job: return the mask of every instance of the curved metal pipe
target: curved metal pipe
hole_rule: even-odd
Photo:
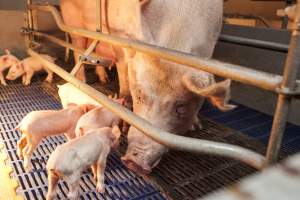
[[[171,61],[205,71],[212,73],[216,75],[231,79],[247,84],[275,92],[282,80],[282,76],[272,74],[240,66],[227,63],[220,62],[213,60],[207,60],[181,52],[173,50],[170,50],[166,48],[148,44],[139,41],[135,41],[117,37],[101,33],[90,31],[83,29],[66,26],[63,22],[61,17],[59,13],[55,7],[47,5],[47,6],[32,5],[28,7],[31,9],[37,9],[43,11],[50,12],[53,16],[56,22],[60,29],[66,32],[97,40],[100,40],[118,46],[135,49],[139,51]]]
[[[240,147],[233,145],[205,140],[191,138],[173,134],[164,131],[157,128],[152,125],[147,121],[143,119],[119,104],[112,101],[106,96],[90,86],[78,80],[73,76],[68,73],[58,66],[44,59],[37,53],[30,49],[27,50],[28,54],[32,56],[37,58],[51,70],[70,83],[91,97],[116,114],[124,120],[134,126],[141,131],[146,135],[156,141],[162,144],[171,148],[192,152],[201,153],[207,153],[220,156],[224,156],[230,158],[241,161],[245,163],[258,169],[262,169],[264,161],[264,157],[261,155],[245,148]]]

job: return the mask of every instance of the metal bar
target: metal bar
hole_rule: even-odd
[[[277,51],[284,52],[288,52],[288,45],[279,43],[272,42],[259,40],[246,38],[242,37],[234,36],[223,34],[221,34],[219,38],[219,41],[223,42],[227,42],[236,44],[249,46],[253,47],[260,48]]]
[[[80,35],[86,37],[93,39],[99,40],[110,43],[114,45],[121,46],[127,48],[132,48],[145,53],[181,64],[212,73],[216,75],[235,80],[240,82],[276,92],[276,88],[280,85],[283,77],[276,75],[232,64],[219,62],[214,60],[207,60],[181,52],[157,46],[144,43],[139,41],[135,41],[117,37],[101,33],[94,32],[78,28],[70,27],[65,25],[62,20],[56,8],[52,6],[45,6],[31,5],[30,8],[33,9],[38,9],[44,11],[51,12],[54,17],[56,22],[61,30],[74,34]]]
[[[70,58],[70,48],[69,47],[65,47],[65,62],[68,63]],[[65,33],[65,39],[66,43],[69,43],[70,42],[70,38],[68,33],[66,31]]]
[[[275,163],[279,153],[284,132],[286,124],[288,118],[289,110],[291,103],[291,97],[283,94],[279,94],[278,100],[276,109],[272,128],[268,146],[265,166]],[[300,34],[299,30],[300,14],[300,0],[298,0],[297,8],[297,12],[296,16],[294,20],[294,30],[292,31],[292,35],[290,43],[289,50],[285,65],[284,72],[283,81],[280,88],[286,88],[293,91],[296,87],[296,83],[297,73],[300,63],[299,56],[300,58]]]
[[[241,161],[245,163],[258,169],[261,169],[264,162],[264,157],[248,149],[228,144],[209,141],[191,138],[186,137],[169,133],[159,129],[150,124],[149,122],[139,117],[124,107],[117,103],[112,101],[106,96],[90,86],[78,80],[73,76],[68,73],[58,66],[44,59],[37,53],[30,49],[27,50],[28,54],[39,59],[44,65],[65,80],[73,85],[116,114],[130,124],[131,124],[141,131],[146,135],[156,141],[171,148],[193,152],[202,153],[207,153],[215,155],[223,156]]]
[[[86,56],[90,55],[93,51],[97,45],[98,43],[97,39],[96,41],[95,39],[90,45],[86,51],[85,51],[83,55]],[[76,64],[72,70],[71,73],[73,75],[75,75],[82,65],[83,63],[80,58],[78,63],[76,63]]]
[[[32,10],[28,8],[32,5],[32,0],[28,0],[26,1],[27,5],[27,11],[26,15],[27,13],[26,20],[26,25],[28,29],[33,30],[33,17]],[[25,38],[25,43],[28,49],[30,46],[31,48],[30,44],[33,39],[33,36],[31,35],[26,35]]]
[[[81,53],[82,55],[85,51],[85,49],[76,47],[73,45],[57,38],[52,36],[45,33],[40,32],[36,31],[29,31],[33,34],[39,37],[43,37],[52,42],[56,44],[77,52]],[[101,57],[98,54],[94,53],[89,54],[99,61],[100,62],[96,63],[102,66],[107,66],[107,67],[112,65],[112,63],[111,61]]]
[[[101,6],[102,8],[101,0],[96,0],[96,15],[97,13],[96,20],[96,28],[97,30],[95,31],[99,32],[102,32],[102,15],[101,10],[102,12]]]

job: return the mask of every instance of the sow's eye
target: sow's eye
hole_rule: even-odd
[[[176,103],[175,108],[175,112],[177,117],[180,118],[184,118],[188,117],[188,113],[189,115],[188,110],[189,112],[188,108],[188,104],[184,103],[178,103],[180,102]]]

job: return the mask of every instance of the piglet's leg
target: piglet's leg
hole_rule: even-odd
[[[94,163],[91,167],[94,179],[97,181],[97,163]]]
[[[30,84],[31,82],[32,77],[34,73],[33,71],[30,71],[26,72],[26,79],[24,85],[26,86]]]
[[[78,172],[74,172],[73,174],[66,178],[66,182],[68,183],[69,188],[68,199],[73,200],[77,200],[79,195],[79,189],[80,173]]]
[[[32,164],[31,164],[30,160],[32,156],[33,152],[35,149],[37,145],[33,144],[29,144],[25,147],[27,147],[25,152],[23,153],[24,159],[24,167],[26,171],[30,171],[32,168]]]
[[[24,86],[26,82],[26,73],[22,75],[22,82]]]
[[[7,85],[3,75],[1,71],[0,73],[0,83],[3,85]]]
[[[47,76],[45,80],[46,81],[50,83],[52,82],[53,78],[53,72],[47,68],[44,69],[46,70],[48,75]]]
[[[17,147],[17,154],[21,160],[22,158],[23,160],[23,150],[24,148],[27,144],[26,136],[23,134],[19,140],[18,139],[17,145],[18,149]]]
[[[95,71],[98,76],[100,82],[104,84],[108,83],[109,82],[109,78],[106,72],[104,67],[100,65],[97,65],[95,69]]]
[[[106,166],[106,162],[107,156],[110,150],[109,147],[104,147],[99,158],[97,162],[97,184],[96,188],[98,192],[103,193],[105,192],[104,181],[104,174]]]
[[[59,176],[58,178],[54,173],[50,171],[49,173],[48,171],[48,191],[46,200],[53,200],[55,198],[56,194],[56,187],[59,180]]]

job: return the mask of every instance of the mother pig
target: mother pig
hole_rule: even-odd
[[[137,52],[133,57],[128,69],[130,90],[133,100],[133,109],[134,113],[147,120],[155,126],[163,130],[176,134],[183,134],[192,127],[205,98],[207,98],[216,106],[221,110],[226,111],[234,108],[235,106],[227,104],[230,97],[230,79],[216,84],[213,75],[202,71],[198,71],[184,66]],[[196,55],[207,59],[211,57],[222,26],[223,0],[150,0],[137,16],[140,21],[137,33],[142,33],[141,38],[137,35],[136,38],[152,44],[169,48]],[[154,141],[132,126],[131,125],[128,135],[128,146],[126,154],[122,159],[127,167],[139,173],[148,174],[158,164],[163,154],[167,151],[166,147]]]

